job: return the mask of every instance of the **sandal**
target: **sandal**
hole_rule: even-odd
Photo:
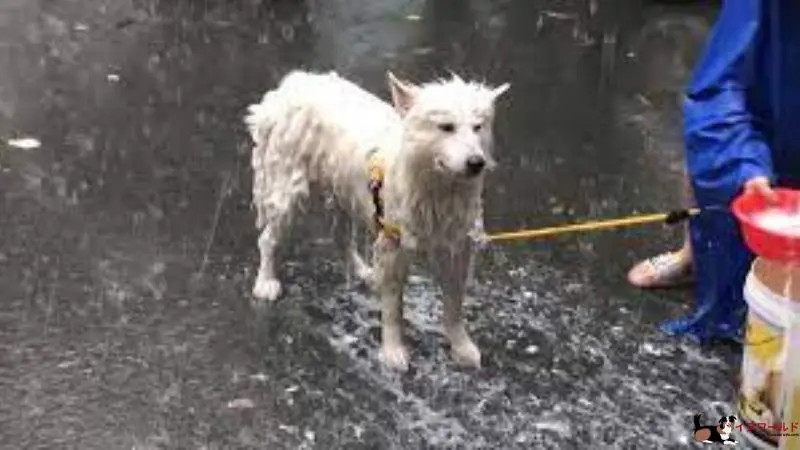
[[[666,288],[675,287],[686,284],[691,281],[691,264],[687,264],[680,256],[677,252],[663,254],[644,260],[633,267],[628,274],[628,281],[633,285],[640,288]]]

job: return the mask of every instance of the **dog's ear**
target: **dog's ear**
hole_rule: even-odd
[[[402,116],[410,109],[413,104],[419,88],[410,83],[404,82],[400,80],[390,71],[387,71],[387,77],[388,83],[391,91],[392,101],[395,108]]]
[[[503,83],[503,84],[491,90],[490,95],[493,102],[495,101],[510,88],[510,83]]]

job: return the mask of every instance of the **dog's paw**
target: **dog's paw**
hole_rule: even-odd
[[[481,367],[481,353],[477,346],[470,339],[466,339],[452,347],[452,356],[454,360],[458,365],[477,369]]]
[[[282,291],[281,284],[277,279],[271,278],[261,278],[257,279],[253,289],[253,294],[256,299],[273,301],[278,298]]]
[[[381,349],[379,358],[383,364],[393,370],[404,372],[408,371],[409,365],[409,355],[404,345],[390,345],[384,344]]]

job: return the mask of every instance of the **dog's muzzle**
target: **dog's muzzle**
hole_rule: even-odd
[[[468,157],[466,161],[466,174],[469,176],[476,176],[480,174],[484,169],[486,165],[486,160],[484,157],[477,155],[473,155]]]

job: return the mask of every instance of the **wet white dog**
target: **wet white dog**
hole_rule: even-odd
[[[466,332],[462,308],[474,246],[483,234],[482,194],[484,173],[496,164],[492,156],[492,130],[495,100],[510,87],[506,84],[495,88],[457,78],[416,86],[388,74],[393,106],[333,73],[319,74],[296,71],[287,75],[276,89],[267,93],[259,104],[250,106],[246,121],[253,139],[253,199],[259,230],[260,265],[253,291],[255,298],[274,300],[281,294],[281,285],[275,273],[274,251],[301,202],[309,196],[312,187],[319,186],[335,196],[341,204],[349,205],[355,217],[373,224],[376,207],[371,189],[370,161],[382,161],[383,184],[378,192],[383,204],[383,220],[399,229],[399,236],[383,228],[374,242],[372,267],[365,264],[354,249],[350,251],[359,273],[379,294],[381,301],[382,335],[381,361],[394,369],[407,370],[409,357],[402,338],[403,291],[410,262],[418,256],[426,257],[443,292],[444,328],[455,360],[463,365],[480,367],[480,351]]]

